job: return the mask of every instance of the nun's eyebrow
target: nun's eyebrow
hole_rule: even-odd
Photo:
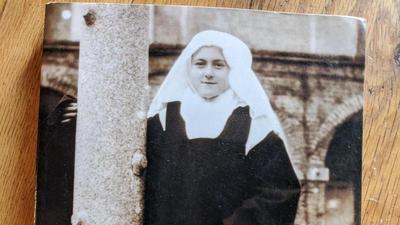
[[[222,59],[215,59],[217,60],[213,60],[212,63],[215,64],[223,64],[227,66],[228,66],[228,62],[227,64],[226,60]]]
[[[195,59],[191,58],[193,59],[190,61],[195,62],[208,62],[204,59],[200,58]]]
[[[221,62],[226,63],[226,60],[222,59],[216,59],[212,61],[215,62]]]

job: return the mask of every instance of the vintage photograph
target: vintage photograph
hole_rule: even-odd
[[[36,219],[36,225],[103,224],[171,225],[361,225],[361,179],[365,22],[362,18],[279,13],[254,10],[176,6],[106,4],[57,4],[47,4],[41,80]]]

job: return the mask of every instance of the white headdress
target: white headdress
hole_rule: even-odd
[[[239,98],[248,105],[250,109],[251,123],[250,130],[246,146],[246,153],[261,141],[272,131],[276,132],[286,143],[284,134],[278,118],[272,108],[268,98],[251,67],[252,63],[252,55],[246,44],[234,36],[227,33],[211,30],[207,30],[196,34],[180,55],[170,70],[152,102],[149,109],[148,117],[151,117],[165,110],[167,103],[181,100],[189,85],[187,79],[190,60],[193,54],[200,48],[204,46],[213,46],[221,48],[226,61],[229,66],[229,81],[230,87]],[[165,116],[160,116],[161,123],[165,126]]]

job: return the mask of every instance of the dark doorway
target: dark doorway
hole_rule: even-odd
[[[327,185],[326,190],[326,225],[333,225],[339,224],[344,225],[359,225],[361,217],[361,174],[362,166],[361,162],[362,158],[362,110],[352,116],[342,124],[336,128],[336,129],[331,142],[329,146],[325,162],[330,171],[330,180]]]
[[[70,103],[76,101],[74,97],[66,96],[61,92],[48,88],[41,88],[40,93],[39,138],[37,156],[37,190],[36,225],[71,225],[70,219],[72,214],[73,188],[75,142],[76,120],[74,119],[69,123],[61,123],[63,118],[64,108]]]

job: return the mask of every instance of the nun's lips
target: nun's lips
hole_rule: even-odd
[[[218,83],[216,82],[202,81],[201,83],[205,84],[209,84],[214,85]]]

